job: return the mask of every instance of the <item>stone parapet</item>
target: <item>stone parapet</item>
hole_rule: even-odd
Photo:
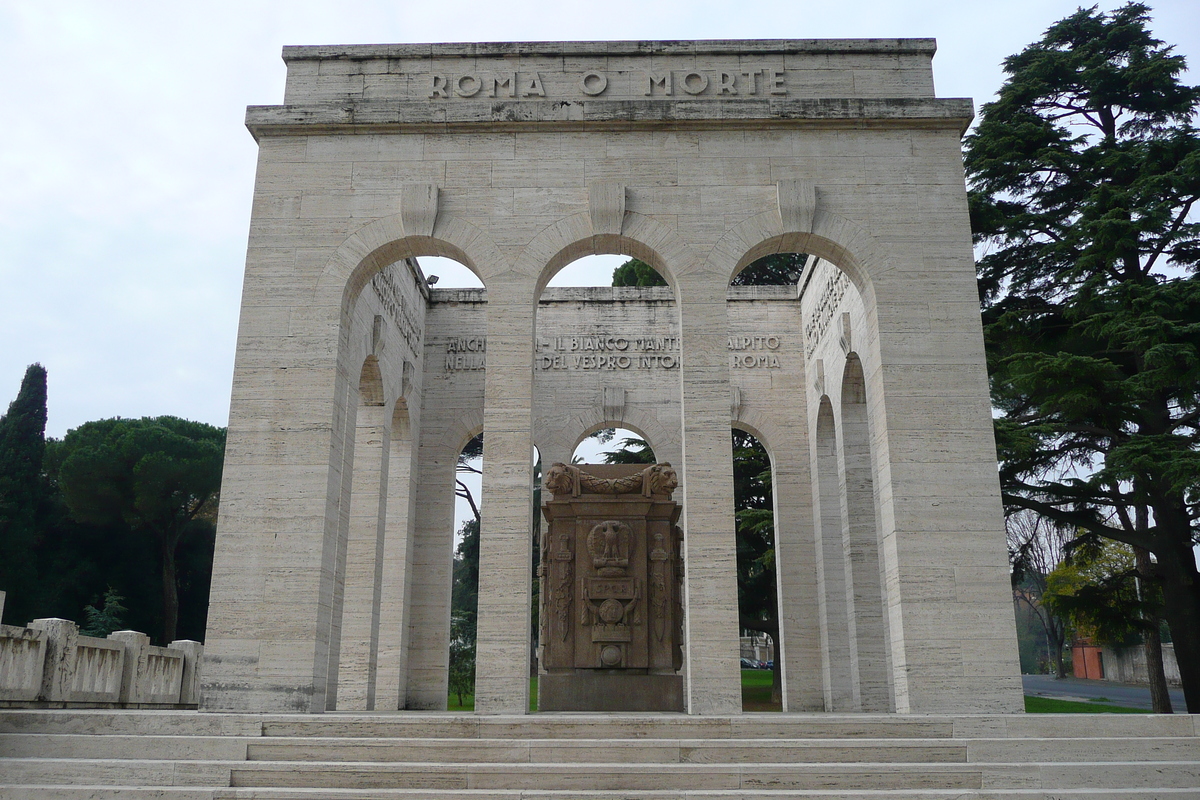
[[[43,670],[46,656],[47,636],[44,631],[14,626],[0,625],[0,698],[22,701],[36,700],[41,690]]]
[[[147,635],[133,631],[120,631],[103,638],[80,635],[78,626],[69,620],[47,618],[35,620],[27,627],[0,626],[0,707],[87,707],[142,708],[195,706],[198,696],[198,666],[203,653],[203,644],[183,639],[165,647],[151,646]]]

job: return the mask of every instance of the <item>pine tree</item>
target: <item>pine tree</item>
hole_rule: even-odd
[[[1111,539],[1150,551],[1164,598],[1163,613],[1173,635],[1189,712],[1200,713],[1200,579],[1193,551],[1200,529],[1200,267],[1200,226],[1193,210],[1200,195],[1200,137],[1192,123],[1200,106],[1200,90],[1180,82],[1185,60],[1150,34],[1148,7],[1133,2],[1109,13],[1084,8],[1051,27],[1040,41],[1004,61],[1007,79],[995,102],[984,105],[979,126],[966,140],[972,219],[977,243],[986,249],[978,267],[993,398],[1003,494],[1008,507],[1029,509],[1087,537]]]

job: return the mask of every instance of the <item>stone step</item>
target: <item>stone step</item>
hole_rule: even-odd
[[[215,789],[178,787],[89,786],[33,785],[14,787],[0,786],[0,800],[615,800],[612,792],[503,790],[359,789],[242,788]],[[960,790],[857,790],[843,791],[821,790],[736,790],[732,791],[653,791],[621,792],[621,800],[826,800],[965,800]],[[969,800],[1154,800],[1193,800],[1197,794],[1194,789],[1140,789],[1104,789],[1055,790],[1050,794],[1043,790],[986,790],[970,793]]]
[[[106,734],[101,735],[29,733],[1,733],[0,738],[0,758],[73,758],[207,760],[246,760],[247,743],[251,739],[234,736],[205,736]]]
[[[246,749],[249,761],[316,761],[410,762],[439,761],[524,763],[537,762],[549,763],[611,761],[630,763],[757,763],[872,762],[977,763],[1024,761],[1177,761],[1200,760],[1200,738],[1177,737],[1056,739],[1051,747],[1041,739],[916,740],[738,740],[539,740],[383,739],[369,742],[354,738],[299,738],[250,741]]]
[[[0,800],[214,800],[214,790],[210,788],[186,787],[98,786],[80,785],[67,786],[59,785],[41,785],[7,786],[0,785]],[[316,795],[306,794],[306,800],[315,800]]]
[[[888,720],[880,724],[874,720],[853,717],[833,720],[810,718],[804,724],[767,717],[748,718],[628,717],[611,718],[564,715],[532,715],[524,717],[407,718],[403,716],[352,717],[331,714],[321,717],[269,719],[263,720],[263,735],[269,737],[331,736],[369,738],[410,738],[418,736],[441,738],[638,739],[690,739],[871,738],[951,738],[954,734],[954,724],[948,720]]]
[[[671,765],[629,764],[381,764],[328,762],[290,763],[261,762],[233,768],[230,786],[379,789],[390,788],[455,790],[486,789],[625,791],[759,790],[764,789],[850,790],[955,789],[965,792],[988,789],[1123,788],[1200,788],[1200,762],[1082,762],[1043,764],[1016,763],[976,765],[920,764],[693,764]]]
[[[0,785],[9,786],[34,785],[88,785],[166,787],[229,787],[231,770],[247,763],[241,761],[214,761],[146,759],[58,758],[14,758],[0,760]]]
[[[383,800],[800,800],[957,800],[1196,800],[1195,789],[1106,789],[1054,790],[1051,795],[1042,789],[1022,790],[984,790],[966,795],[959,790],[797,790],[672,791],[622,791],[619,798],[609,791],[470,790],[390,789],[289,789],[234,788],[215,790],[212,800]],[[77,800],[78,796],[56,798],[52,800]]]
[[[297,763],[262,762],[258,763],[87,759],[19,759],[0,762],[0,781],[11,794],[23,786],[119,786],[193,788],[253,787],[267,789],[374,789],[596,792],[818,790],[830,791],[905,790],[976,792],[987,790],[1129,789],[1161,788],[1197,790],[1200,785],[1200,762],[1082,762],[1043,764],[1014,763],[979,765],[917,764],[753,764],[749,765],[543,764],[384,764],[319,762]]]
[[[552,740],[481,739],[465,741],[461,739],[390,739],[371,741],[350,738],[324,739],[306,737],[252,741],[246,746],[249,761],[395,762],[526,763],[714,763],[910,762],[965,763],[968,749],[965,742],[898,740],[741,741],[703,740]]]
[[[379,762],[548,763],[615,761],[630,763],[816,763],[840,762],[981,763],[1020,761],[1175,761],[1200,760],[1200,737],[1176,737],[1055,739],[1051,747],[1043,739],[899,740],[895,739],[743,740],[592,740],[444,739],[422,738],[366,740],[356,737],[266,738],[160,735],[0,734],[0,758],[49,758]]]
[[[517,716],[478,716],[460,713],[394,712],[389,713],[259,714],[113,710],[0,709],[0,733],[155,734],[173,735],[392,738],[462,738],[589,739],[886,739],[1150,737],[1198,736],[1197,715],[1107,714],[1087,715],[1066,714],[988,715],[762,714],[704,718],[663,714],[601,716],[582,714],[537,714]]]
[[[82,709],[0,709],[0,733],[44,733],[93,735],[100,734],[124,734],[137,735],[152,734],[190,736],[261,736],[263,715],[245,714],[218,714],[188,711]]]

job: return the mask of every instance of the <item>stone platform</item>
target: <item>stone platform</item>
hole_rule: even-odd
[[[1200,797],[1200,717],[1184,715],[992,715],[972,716],[751,714],[703,718],[663,714],[485,716],[419,713],[291,715],[213,714],[190,712],[17,710],[0,712],[0,800],[137,798],[297,800],[301,798],[440,798],[598,800],[684,800],[688,798],[827,798],[831,799],[1080,798],[1135,800]]]

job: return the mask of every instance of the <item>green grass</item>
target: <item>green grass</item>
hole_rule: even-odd
[[[762,670],[742,669],[742,701],[744,711],[781,711],[780,704],[771,700],[772,670]],[[474,695],[464,695],[460,705],[456,695],[450,694],[447,708],[451,711],[474,711]],[[530,677],[530,699],[529,712],[537,712],[537,677]]]
[[[781,711],[781,705],[777,702],[773,702],[771,698],[772,678],[773,674],[771,670],[742,669],[741,673],[742,677],[742,705],[744,711]]]
[[[463,695],[461,705],[458,701],[458,696],[452,693],[449,696],[447,710],[452,711],[474,711],[474,695]],[[530,712],[537,712],[537,677],[535,676],[530,678],[529,689],[530,702],[529,707]]]
[[[1025,712],[1030,713],[1151,713],[1147,710],[1123,707],[1104,703],[1102,698],[1088,702],[1071,701],[1032,696],[1025,696]],[[780,704],[771,701],[772,671],[742,669],[742,699],[744,711],[781,711]],[[462,705],[458,703],[457,696],[450,694],[447,710],[469,712],[474,710],[474,695],[464,695]],[[530,701],[529,712],[537,712],[537,676],[530,677],[529,692]]]
[[[1094,701],[1083,702],[1063,700],[1033,696],[1025,696],[1025,712],[1031,713],[1152,713],[1148,710],[1123,707]]]

